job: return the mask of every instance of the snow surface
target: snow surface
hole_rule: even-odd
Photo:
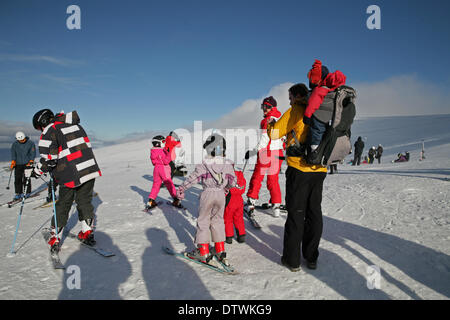
[[[39,231],[42,226],[49,226],[52,208],[32,210],[42,199],[25,204],[13,257],[7,257],[13,238],[20,206],[0,208],[2,223],[0,235],[0,299],[233,299],[450,299],[450,234],[449,230],[450,194],[450,116],[425,117],[400,117],[395,120],[365,119],[356,122],[353,129],[353,142],[359,134],[367,138],[365,152],[371,146],[382,142],[386,151],[381,164],[354,166],[347,164],[338,166],[339,174],[329,175],[325,181],[323,197],[324,228],[317,269],[291,272],[280,264],[285,215],[275,218],[262,211],[257,213],[263,228],[255,231],[246,220],[247,242],[241,245],[235,241],[226,247],[231,262],[241,274],[235,276],[223,275],[194,264],[163,253],[161,246],[168,245],[178,250],[192,249],[200,185],[190,188],[183,203],[188,209],[186,213],[164,204],[149,214],[142,211],[151,187],[153,168],[149,160],[149,141],[133,142],[96,149],[95,154],[103,173],[96,181],[95,189],[100,195],[94,199],[97,217],[96,239],[101,247],[116,252],[116,257],[104,258],[69,238],[64,239],[60,257],[66,266],[78,266],[81,273],[81,289],[69,289],[66,282],[71,282],[72,270],[52,270],[47,247]],[[381,271],[380,289],[369,289],[367,284],[368,266],[377,265]],[[5,190],[10,173],[2,170],[0,178],[0,200],[2,204],[12,198],[13,190]],[[396,154],[407,150],[412,154],[409,163],[391,163]],[[77,233],[80,228],[74,206],[67,226]],[[422,139],[426,141],[426,160],[419,161]],[[166,189],[161,189],[159,196],[163,201],[170,198]],[[260,196],[265,203],[268,199],[268,191],[263,186]],[[252,166],[248,166],[244,175],[249,183]],[[280,183],[284,195],[285,175],[280,173]],[[35,188],[43,185],[43,180],[32,180]],[[174,182],[180,184],[178,176]]]

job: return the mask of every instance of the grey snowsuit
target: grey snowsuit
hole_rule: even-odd
[[[177,195],[183,199],[184,192],[197,182],[201,182],[203,187],[203,191],[200,196],[199,211],[199,215],[197,221],[197,230],[194,242],[198,245],[212,242],[221,242],[225,241],[224,209],[225,209],[225,194],[235,185],[237,180],[234,171],[233,166],[231,161],[222,157],[206,157],[201,164],[197,165],[195,169],[178,189]]]

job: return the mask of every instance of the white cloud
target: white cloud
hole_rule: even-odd
[[[43,55],[36,55],[14,54],[0,54],[0,61],[4,61],[27,62],[45,62],[62,66],[67,66],[83,64],[79,61],[76,61],[71,59],[61,58]]]
[[[378,116],[411,115],[450,114],[450,96],[448,91],[434,84],[421,80],[415,75],[400,75],[382,81],[371,83],[361,83],[349,84],[357,90],[357,116],[362,117]]]
[[[262,119],[261,103],[264,98],[269,96],[273,96],[277,102],[277,107],[282,113],[289,109],[289,105],[288,90],[294,83],[283,83],[271,88],[267,94],[258,98],[246,100],[238,107],[231,112],[210,123],[210,127],[221,128],[246,127],[250,126],[259,127],[259,124]]]
[[[450,94],[442,88],[434,84],[421,80],[415,75],[399,75],[379,82],[361,83],[347,83],[356,89],[357,93],[357,117],[390,116],[424,115],[437,114],[450,114]],[[289,108],[288,89],[294,83],[283,83],[271,88],[267,94],[261,97],[244,101],[242,104],[229,113],[212,122],[208,123],[205,127],[225,128],[242,127],[258,127],[262,116],[260,106],[263,99],[268,96],[273,95],[277,101],[279,110],[283,113]]]

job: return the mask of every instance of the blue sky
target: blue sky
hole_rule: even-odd
[[[55,111],[77,109],[86,129],[103,139],[116,139],[130,133],[159,129],[170,130],[190,124],[195,120],[211,121],[231,112],[246,100],[261,97],[277,85],[288,82],[307,82],[306,74],[315,59],[319,57],[332,71],[339,69],[347,75],[348,82],[368,86],[395,77],[408,75],[443,95],[450,82],[449,69],[450,23],[448,17],[450,1],[375,1],[353,0],[315,2],[311,1],[153,1],[149,0],[119,1],[62,1],[24,1],[2,0],[0,4],[0,98],[1,120],[29,122],[37,110],[48,107]],[[381,30],[366,29],[366,8],[374,3],[381,8]],[[67,30],[67,6],[77,4],[81,10],[81,30]]]

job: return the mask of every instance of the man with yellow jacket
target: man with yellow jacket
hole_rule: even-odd
[[[285,226],[283,249],[283,254],[280,261],[292,271],[300,271],[301,253],[306,260],[308,269],[313,269],[317,268],[318,249],[322,233],[323,225],[321,205],[322,199],[323,183],[327,173],[327,168],[320,165],[310,165],[301,157],[296,155],[296,146],[305,143],[309,127],[302,122],[308,99],[308,88],[303,84],[296,84],[289,89],[289,97],[291,108],[284,113],[280,119],[269,124],[267,130],[270,139],[278,139],[287,135],[287,160],[288,168],[286,172],[286,193],[285,198],[288,214]]]

